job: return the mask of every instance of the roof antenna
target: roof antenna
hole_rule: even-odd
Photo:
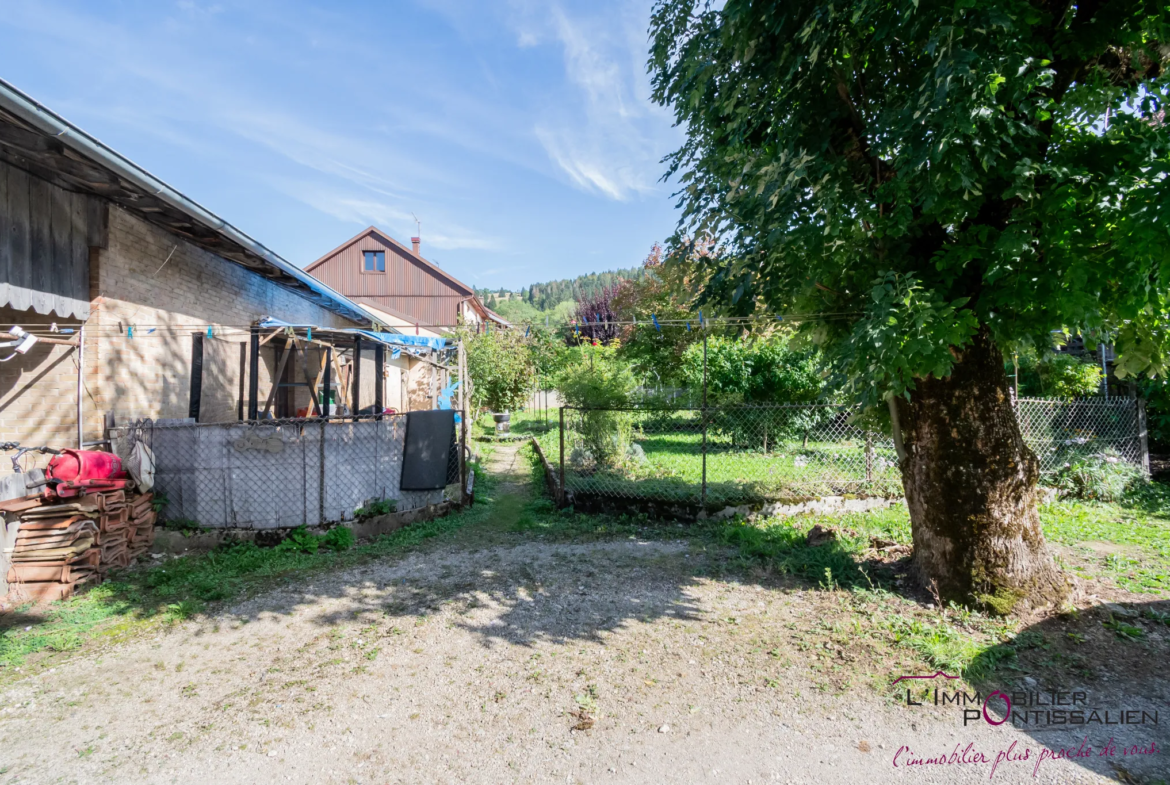
[[[415,214],[411,212],[412,217],[416,223],[416,235],[411,238],[413,253],[421,258],[420,248],[421,242],[421,222]]]

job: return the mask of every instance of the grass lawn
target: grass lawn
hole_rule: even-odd
[[[880,446],[873,447],[868,480],[864,440],[818,441],[786,441],[754,449],[734,445],[729,437],[713,432],[708,434],[706,463],[709,502],[718,503],[737,503],[793,497],[856,494],[883,496],[901,495],[901,487],[893,450]],[[621,470],[595,470],[574,465],[571,458],[578,437],[572,431],[566,432],[566,483],[570,490],[640,498],[657,498],[669,500],[699,500],[703,473],[702,433],[690,430],[661,432],[635,430],[634,441],[645,454],[645,463],[632,462]],[[551,462],[557,463],[559,452],[559,433],[556,429],[537,436]]]

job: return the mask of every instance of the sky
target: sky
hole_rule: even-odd
[[[422,254],[470,285],[515,289],[531,283],[638,265],[654,243],[673,232],[677,215],[661,159],[682,142],[669,112],[649,101],[647,28],[652,0],[395,0],[388,2],[261,0],[85,0],[46,2],[4,0],[0,23],[0,76],[295,264],[305,266],[372,224],[407,244],[421,220]]]

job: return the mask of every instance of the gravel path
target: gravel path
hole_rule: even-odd
[[[179,783],[581,782],[898,783],[987,782],[992,762],[915,767],[893,766],[898,748],[908,745],[915,755],[936,755],[971,745],[991,759],[1014,743],[1031,758],[999,763],[991,782],[1117,782],[1120,764],[1138,781],[1166,772],[1166,732],[1089,731],[1095,748],[1110,734],[1129,743],[1157,741],[1156,755],[1093,757],[1083,764],[1046,760],[1032,777],[1041,741],[1015,730],[979,721],[964,729],[959,711],[891,704],[861,687],[833,697],[817,691],[797,650],[790,658],[779,646],[834,601],[831,596],[700,577],[704,551],[686,542],[625,540],[584,544],[526,542],[474,548],[454,537],[403,557],[275,591],[200,621],[61,665],[0,692],[0,783],[97,782]],[[514,445],[496,450],[491,469],[508,477],[505,494],[527,494]],[[1124,696],[1124,703],[1162,709],[1163,730],[1170,721],[1165,692]]]

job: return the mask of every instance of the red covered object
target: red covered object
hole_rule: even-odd
[[[46,472],[47,478],[52,482],[83,483],[94,480],[105,480],[124,479],[128,476],[123,469],[121,459],[113,453],[97,451],[66,449],[50,460]]]

